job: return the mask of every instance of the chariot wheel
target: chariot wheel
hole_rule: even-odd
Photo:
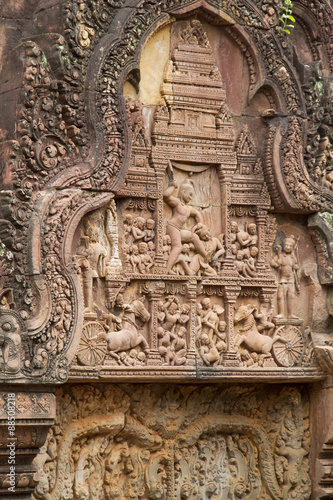
[[[105,358],[107,349],[107,343],[105,338],[101,338],[101,334],[105,335],[106,334],[105,330],[101,324],[97,322],[90,322],[85,324],[84,325],[82,330],[81,339],[79,345],[78,352],[77,356],[79,361],[82,365],[89,366],[94,366],[102,364]]]
[[[303,355],[304,349],[304,342],[302,334],[300,330],[296,327],[292,325],[283,325],[276,330],[275,335],[278,335],[283,338],[276,341],[273,345],[272,350],[273,356],[275,360],[278,365],[286,368],[294,366],[301,361]]]

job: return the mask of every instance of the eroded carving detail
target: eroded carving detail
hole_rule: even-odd
[[[47,442],[36,461],[42,478],[35,492],[35,498],[45,499],[49,496],[60,499],[64,490],[70,499],[77,496],[124,499],[130,497],[153,499],[182,498],[206,498],[213,495],[232,495],[235,499],[244,497],[275,499],[294,496],[303,500],[310,498],[310,483],[308,473],[309,429],[307,400],[297,389],[291,388],[280,390],[271,386],[269,390],[247,387],[228,389],[183,387],[185,388],[150,386],[127,386],[126,392],[117,386],[104,386],[98,387],[77,386],[59,393],[59,409],[56,423],[49,433]],[[65,466],[70,463],[70,472]]]

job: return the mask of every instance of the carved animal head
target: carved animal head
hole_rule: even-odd
[[[150,314],[140,300],[135,300],[131,305],[131,310],[135,315],[138,318],[144,323],[148,322],[150,318]]]

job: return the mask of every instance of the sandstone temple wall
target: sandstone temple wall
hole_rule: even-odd
[[[0,494],[5,498],[44,500],[187,500],[308,500],[333,499],[333,104],[333,11],[330,0],[296,0],[292,6],[287,0],[10,0],[0,6],[0,383]]]

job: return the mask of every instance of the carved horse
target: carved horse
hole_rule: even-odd
[[[235,344],[237,348],[243,343],[251,350],[258,353],[269,354],[274,343],[278,340],[285,342],[285,339],[279,335],[275,335],[271,337],[262,334],[258,332],[255,319],[253,313],[256,307],[249,305],[243,305],[239,307],[235,314],[234,320],[235,324],[238,324],[238,332],[235,338]]]
[[[118,359],[119,357],[116,353],[134,348],[141,345],[144,351],[149,351],[149,345],[143,335],[138,332],[138,328],[135,322],[137,318],[144,323],[148,322],[150,318],[150,314],[146,309],[140,300],[136,300],[126,307],[122,321],[122,328],[118,331],[111,331],[106,334],[107,346],[108,350],[112,356]]]

